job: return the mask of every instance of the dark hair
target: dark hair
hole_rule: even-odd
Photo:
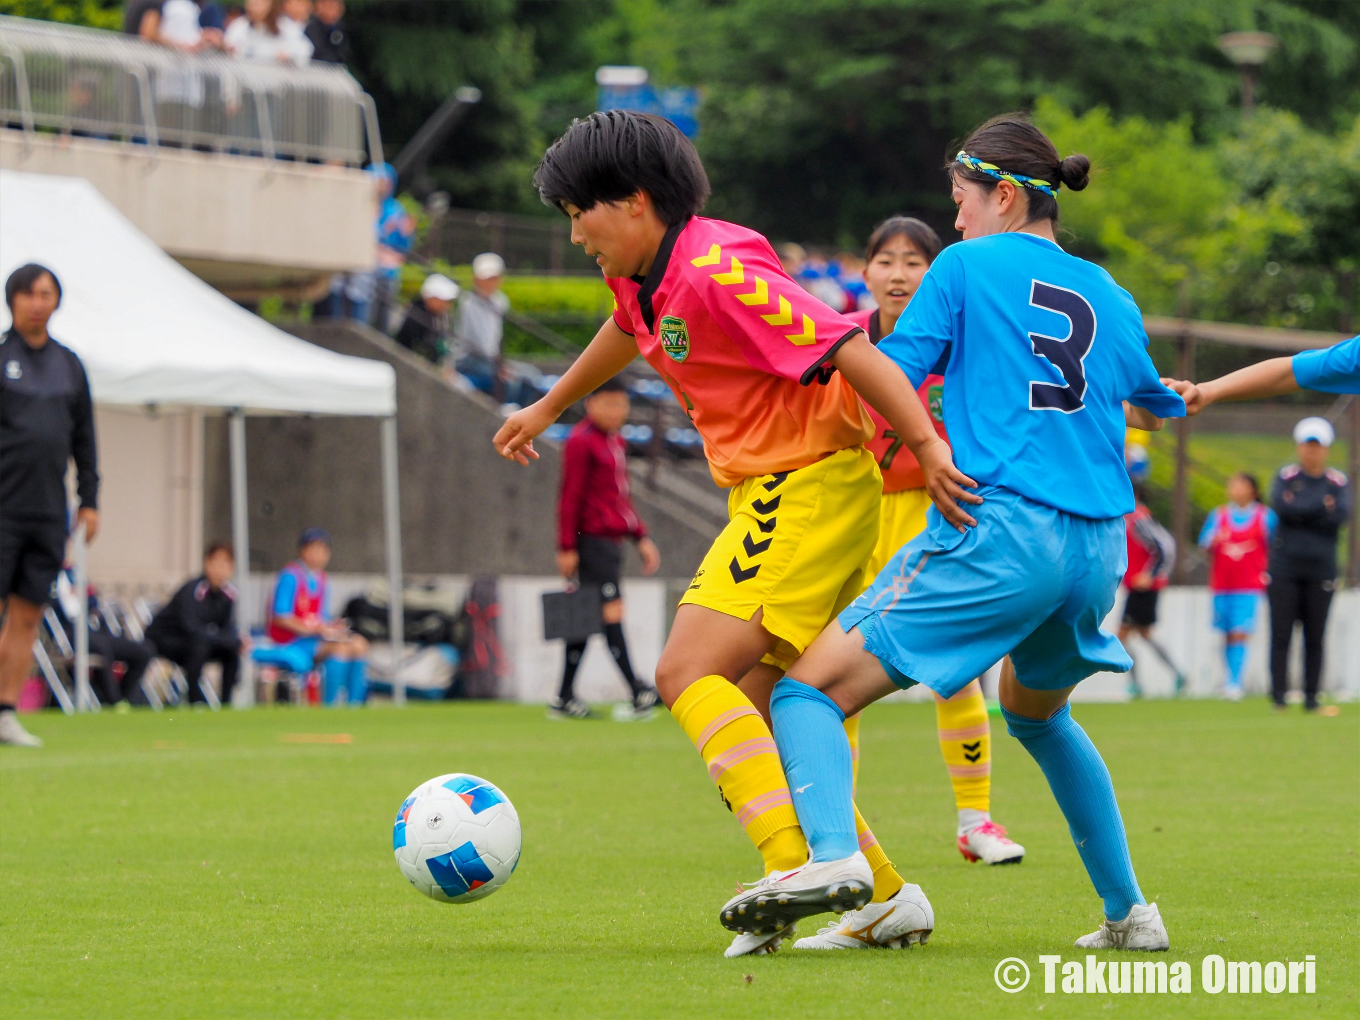
[[[30,294],[34,285],[44,274],[51,278],[57,292],[59,306],[62,295],[62,289],[59,281],[51,270],[39,264],[29,263],[18,268],[11,273],[5,284],[5,302],[12,312],[15,295],[19,293]]]
[[[234,551],[233,547],[230,543],[222,541],[214,541],[207,546],[204,555],[205,561],[220,553],[225,553],[234,561]]]
[[[916,218],[898,215],[888,218],[875,227],[867,243],[865,259],[870,262],[890,240],[898,236],[905,236],[910,242],[925,258],[928,263],[932,263],[942,248],[942,241],[934,229],[924,222]]]
[[[616,376],[607,380],[599,386],[594,389],[589,395],[591,397],[604,393],[622,393],[627,394],[628,390],[626,385],[621,378]]]
[[[299,536],[297,545],[299,550],[315,542],[320,542],[330,547],[332,542],[329,532],[324,528],[313,526],[304,529]]]
[[[1031,123],[1025,113],[1008,113],[991,118],[974,130],[960,146],[951,146],[946,167],[952,177],[964,179],[981,186],[989,192],[995,189],[1000,180],[981,171],[965,167],[954,160],[959,149],[1006,172],[1023,175],[1056,185],[1062,184],[1074,191],[1082,191],[1089,183],[1090,160],[1079,153],[1060,159],[1057,149],[1046,135]],[[1028,202],[1027,223],[1047,219],[1057,222],[1060,211],[1056,198],[1029,188],[1021,188]]]
[[[1261,494],[1258,479],[1253,473],[1243,471],[1235,472],[1230,478],[1240,478],[1250,486],[1253,491],[1253,500],[1259,502]]]
[[[695,148],[673,123],[661,117],[624,110],[611,110],[575,120],[563,135],[547,149],[533,177],[543,203],[561,209],[569,202],[585,212],[601,202],[618,202],[640,191],[647,193],[660,219],[670,227],[699,212],[710,193],[710,184]]]

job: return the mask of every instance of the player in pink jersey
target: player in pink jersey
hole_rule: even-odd
[[[566,408],[628,365],[640,353],[664,378],[700,433],[715,481],[729,488],[730,523],[714,543],[679,607],[656,674],[656,689],[706,761],[711,777],[764,859],[768,879],[796,870],[844,896],[846,910],[868,901],[870,890],[839,872],[823,875],[810,863],[768,723],[768,696],[785,669],[866,582],[864,568],[876,542],[882,481],[872,455],[863,447],[872,430],[860,400],[877,409],[918,452],[928,489],[945,518],[962,530],[974,521],[959,502],[978,503],[902,371],[873,347],[861,328],[812,297],[787,276],[766,239],[745,227],[697,216],[708,194],[707,178],[693,146],[662,118],[612,110],[576,122],[546,153],[535,177],[542,198],[571,217],[573,240],[595,257],[616,297],[617,311],[544,399],[510,416],[493,441],[503,456],[528,464],[535,438]],[[905,884],[859,817],[859,855],[876,874],[872,894],[897,905],[893,920],[870,934],[877,944],[904,945],[928,932],[919,887]],[[758,907],[727,955],[770,951],[793,930],[776,909]]]

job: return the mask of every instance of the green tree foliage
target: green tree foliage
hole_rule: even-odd
[[[122,28],[123,6],[122,0],[0,0],[0,14],[19,17],[52,21],[118,31]]]

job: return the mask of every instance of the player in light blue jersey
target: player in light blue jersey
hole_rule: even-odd
[[[1156,905],[1148,905],[1138,887],[1109,773],[1093,744],[1068,712],[1067,699],[1077,683],[1099,670],[1126,672],[1132,664],[1116,637],[1099,628],[1115,599],[1127,556],[1123,515],[1136,507],[1123,454],[1126,416],[1141,427],[1159,428],[1163,417],[1185,415],[1184,401],[1157,379],[1137,306],[1103,269],[1063,252],[1055,240],[1058,183],[1084,189],[1090,162],[1081,155],[1061,160],[1051,142],[1021,115],[994,118],[974,132],[949,168],[963,241],[940,253],[883,349],[917,386],[948,346],[943,410],[957,466],[974,492],[951,500],[927,473],[933,499],[927,530],[899,551],[868,589],[826,629],[776,686],[771,703],[774,733],[812,859],[799,870],[774,875],[726,908],[721,921],[730,928],[852,907],[837,927],[871,940],[879,926],[902,927],[868,900],[873,881],[857,845],[851,795],[851,759],[841,720],[891,692],[921,682],[946,699],[1007,653],[1014,667],[1003,672],[1000,695],[1007,726],[1044,770],[1096,890],[1104,901],[1105,924],[1076,943],[1083,948],[1167,949],[1168,939]],[[898,933],[899,944],[923,939],[935,923],[929,903],[915,886],[915,932]],[[936,438],[921,431],[905,441],[925,452]]]

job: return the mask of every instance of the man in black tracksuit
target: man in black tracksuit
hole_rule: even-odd
[[[1316,711],[1323,663],[1323,637],[1337,574],[1336,551],[1338,531],[1348,518],[1350,493],[1347,476],[1326,466],[1327,453],[1335,435],[1327,419],[1307,418],[1296,426],[1294,437],[1298,447],[1299,462],[1280,470],[1272,486],[1271,504],[1280,521],[1271,545],[1269,564],[1270,584],[1272,698],[1277,708],[1283,708],[1288,687],[1288,657],[1295,622],[1301,622],[1303,629],[1305,710]]]
[[[32,648],[43,609],[53,596],[56,578],[63,562],[68,531],[65,479],[68,461],[75,459],[80,522],[85,525],[87,539],[92,541],[98,529],[95,427],[89,384],[80,358],[47,335],[47,323],[61,301],[61,288],[54,274],[43,266],[29,264],[14,271],[5,284],[5,295],[14,326],[0,338],[0,601],[4,604],[5,622],[0,634],[0,744],[41,746],[19,723],[14,709],[32,664]]]
[[[205,553],[203,574],[185,583],[157,613],[147,628],[146,636],[154,645],[158,654],[175,662],[183,668],[189,687],[189,703],[206,702],[201,685],[202,668],[209,661],[220,662],[222,685],[220,701],[229,704],[237,676],[242,645],[234,617],[237,591],[230,582],[235,567],[232,547],[216,542]]]

